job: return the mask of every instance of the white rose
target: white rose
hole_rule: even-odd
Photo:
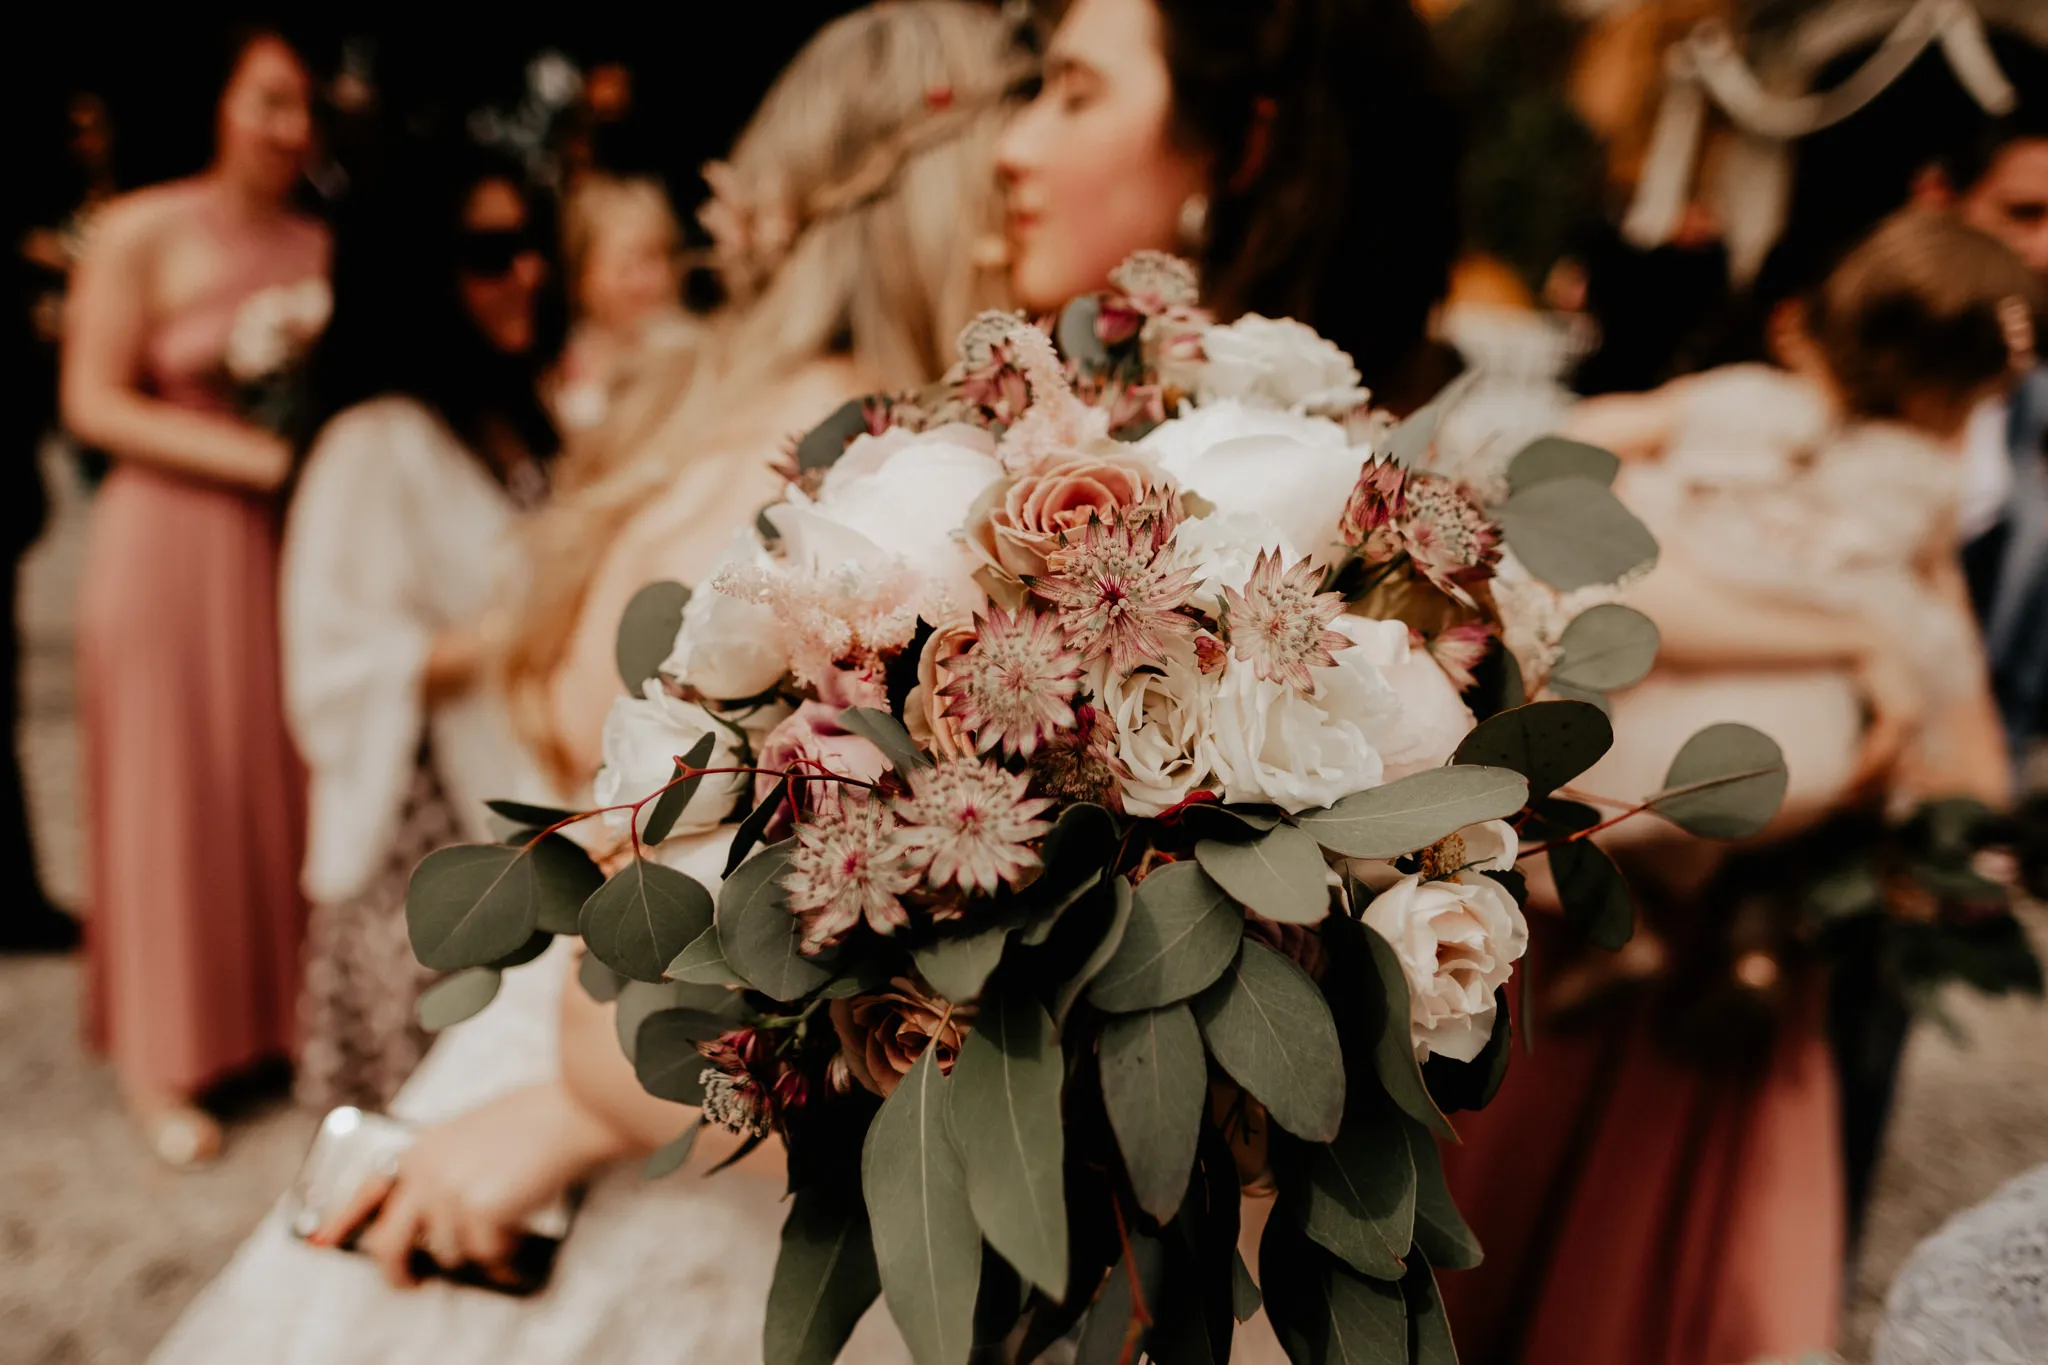
[[[667,784],[674,776],[675,760],[685,755],[708,732],[716,741],[705,767],[730,767],[738,763],[731,732],[700,706],[668,696],[657,679],[647,681],[642,698],[616,697],[605,721],[602,739],[603,764],[593,780],[593,794],[601,806],[623,805],[641,800]],[[724,821],[751,780],[743,775],[705,777],[674,825],[673,834],[701,833]],[[623,832],[629,813],[615,810],[605,816],[608,825]],[[650,802],[640,810],[639,825],[643,831],[655,803]]]
[[[1183,487],[1224,512],[1258,514],[1277,527],[1287,542],[1304,554],[1322,559],[1339,544],[1339,521],[1363,466],[1363,455],[1343,444],[1340,428],[1335,443],[1305,442],[1283,435],[1245,436],[1224,440],[1183,461],[1180,467],[1171,469]]]
[[[1203,754],[1208,738],[1218,679],[1201,673],[1192,646],[1177,646],[1162,669],[1139,669],[1121,676],[1111,673],[1103,663],[1096,664],[1089,683],[1097,704],[1115,723],[1114,753],[1128,774],[1119,781],[1126,811],[1133,816],[1152,817],[1181,801],[1208,776],[1209,768]]]
[[[1183,470],[1197,456],[1222,442],[1246,436],[1284,436],[1306,445],[1346,446],[1346,430],[1331,420],[1273,408],[1253,406],[1234,399],[1225,399],[1182,407],[1181,415],[1154,428],[1136,444],[1153,456],[1168,473],[1185,482]]]
[[[660,669],[711,698],[726,700],[757,696],[772,687],[788,669],[787,650],[772,608],[718,591],[712,584],[720,570],[736,563],[769,569],[774,562],[750,526],[737,529],[727,549],[688,600],[671,652]]]
[[[1364,911],[1363,920],[1393,946],[1409,985],[1412,1039],[1419,1059],[1436,1053],[1466,1062],[1478,1056],[1492,1034],[1496,1013],[1495,992],[1511,978],[1513,965],[1527,950],[1529,928],[1512,894],[1489,877],[1467,870],[1447,880],[1425,882],[1418,876],[1405,876],[1374,898]]]
[[[1213,616],[1221,614],[1224,588],[1241,590],[1249,579],[1261,551],[1277,550],[1287,565],[1301,558],[1279,527],[1261,513],[1232,510],[1181,523],[1172,542],[1180,561],[1197,569],[1197,585],[1192,601],[1195,606]]]
[[[930,586],[924,613],[979,608],[985,597],[973,578],[978,562],[961,541],[960,533],[978,496],[1004,473],[982,433],[950,425],[922,435],[894,429],[880,437],[858,437],[824,479],[813,508],[821,516],[909,563]]]
[[[1342,412],[1362,404],[1368,397],[1351,357],[1306,325],[1291,319],[1269,319],[1252,313],[1226,325],[1210,325],[1200,335],[1205,362],[1195,369],[1195,393],[1200,401],[1231,398],[1293,410],[1316,412]]]
[[[1381,784],[1385,766],[1373,736],[1398,719],[1401,701],[1366,651],[1354,646],[1385,623],[1340,616],[1330,626],[1355,642],[1335,652],[1336,666],[1311,669],[1317,692],[1308,698],[1289,686],[1260,679],[1249,664],[1233,657],[1223,669],[1203,758],[1222,783],[1225,802],[1272,803],[1291,812],[1330,805],[1342,797]]]
[[[1400,702],[1398,712],[1367,729],[1385,764],[1385,779],[1389,781],[1444,764],[1475,725],[1474,717],[1462,700],[1459,690],[1428,651],[1412,647],[1408,626],[1399,621],[1371,621],[1366,618],[1340,618],[1362,622],[1356,626],[1335,626],[1352,637],[1397,694]]]

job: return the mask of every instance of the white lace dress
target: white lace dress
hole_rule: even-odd
[[[593,1182],[544,1292],[526,1300],[432,1281],[413,1291],[394,1291],[364,1256],[307,1247],[289,1234],[280,1208],[273,1210],[152,1355],[153,1365],[694,1365],[739,1365],[760,1360],[765,1307],[785,1210],[781,1180],[732,1170],[705,1179],[691,1170],[648,1184],[632,1160],[607,1169]],[[430,1124],[547,1077],[557,1065],[557,1008],[572,949],[560,941],[536,962],[508,971],[499,997],[483,1013],[443,1034],[391,1107],[394,1115]],[[879,1305],[871,1310],[840,1359],[862,1365],[893,1365],[908,1358],[892,1323]]]
[[[2009,1182],[1987,1202],[1958,1215],[1917,1248],[1891,1287],[1872,1365],[2035,1365],[2048,1360],[2048,1166],[2041,1166]]]

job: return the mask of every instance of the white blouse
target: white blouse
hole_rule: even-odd
[[[308,850],[301,885],[314,901],[340,900],[363,890],[377,873],[392,845],[423,737],[439,780],[468,838],[491,840],[484,800],[499,797],[549,802],[554,796],[516,738],[499,698],[481,687],[425,710],[421,677],[434,641],[443,629],[471,624],[518,587],[526,570],[511,497],[435,415],[412,399],[376,399],[340,413],[320,434],[305,465],[287,524],[281,572],[283,663],[288,720],[311,777]]]

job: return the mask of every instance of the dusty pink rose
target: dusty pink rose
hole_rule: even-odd
[[[756,801],[765,799],[781,780],[780,773],[793,766],[803,771],[823,770],[873,783],[891,768],[889,761],[871,741],[846,729],[838,719],[844,707],[806,700],[766,736],[756,766],[768,771],[756,778]],[[836,796],[838,784],[823,782],[798,783],[796,789],[807,807]]]
[[[975,753],[973,742],[956,717],[946,715],[952,700],[942,692],[955,675],[947,665],[966,651],[974,643],[977,634],[970,625],[953,625],[937,628],[926,638],[918,660],[917,683],[906,699],[904,721],[914,741],[940,759],[967,758]]]
[[[841,1055],[854,1079],[866,1089],[886,1098],[929,1047],[940,1071],[948,1075],[971,1024],[973,1009],[971,1005],[956,1005],[929,994],[908,977],[896,977],[885,990],[831,1002],[830,1015],[842,1047]]]
[[[1014,577],[1043,576],[1047,571],[1047,557],[1058,549],[1062,534],[1076,534],[1096,518],[1111,524],[1167,480],[1161,472],[1141,458],[1112,454],[1068,456],[993,486],[978,499],[968,518],[968,542],[993,566]]]

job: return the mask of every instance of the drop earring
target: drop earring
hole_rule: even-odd
[[[1195,192],[1182,201],[1177,218],[1177,244],[1182,253],[1196,256],[1206,244],[1209,203],[1207,195]]]

